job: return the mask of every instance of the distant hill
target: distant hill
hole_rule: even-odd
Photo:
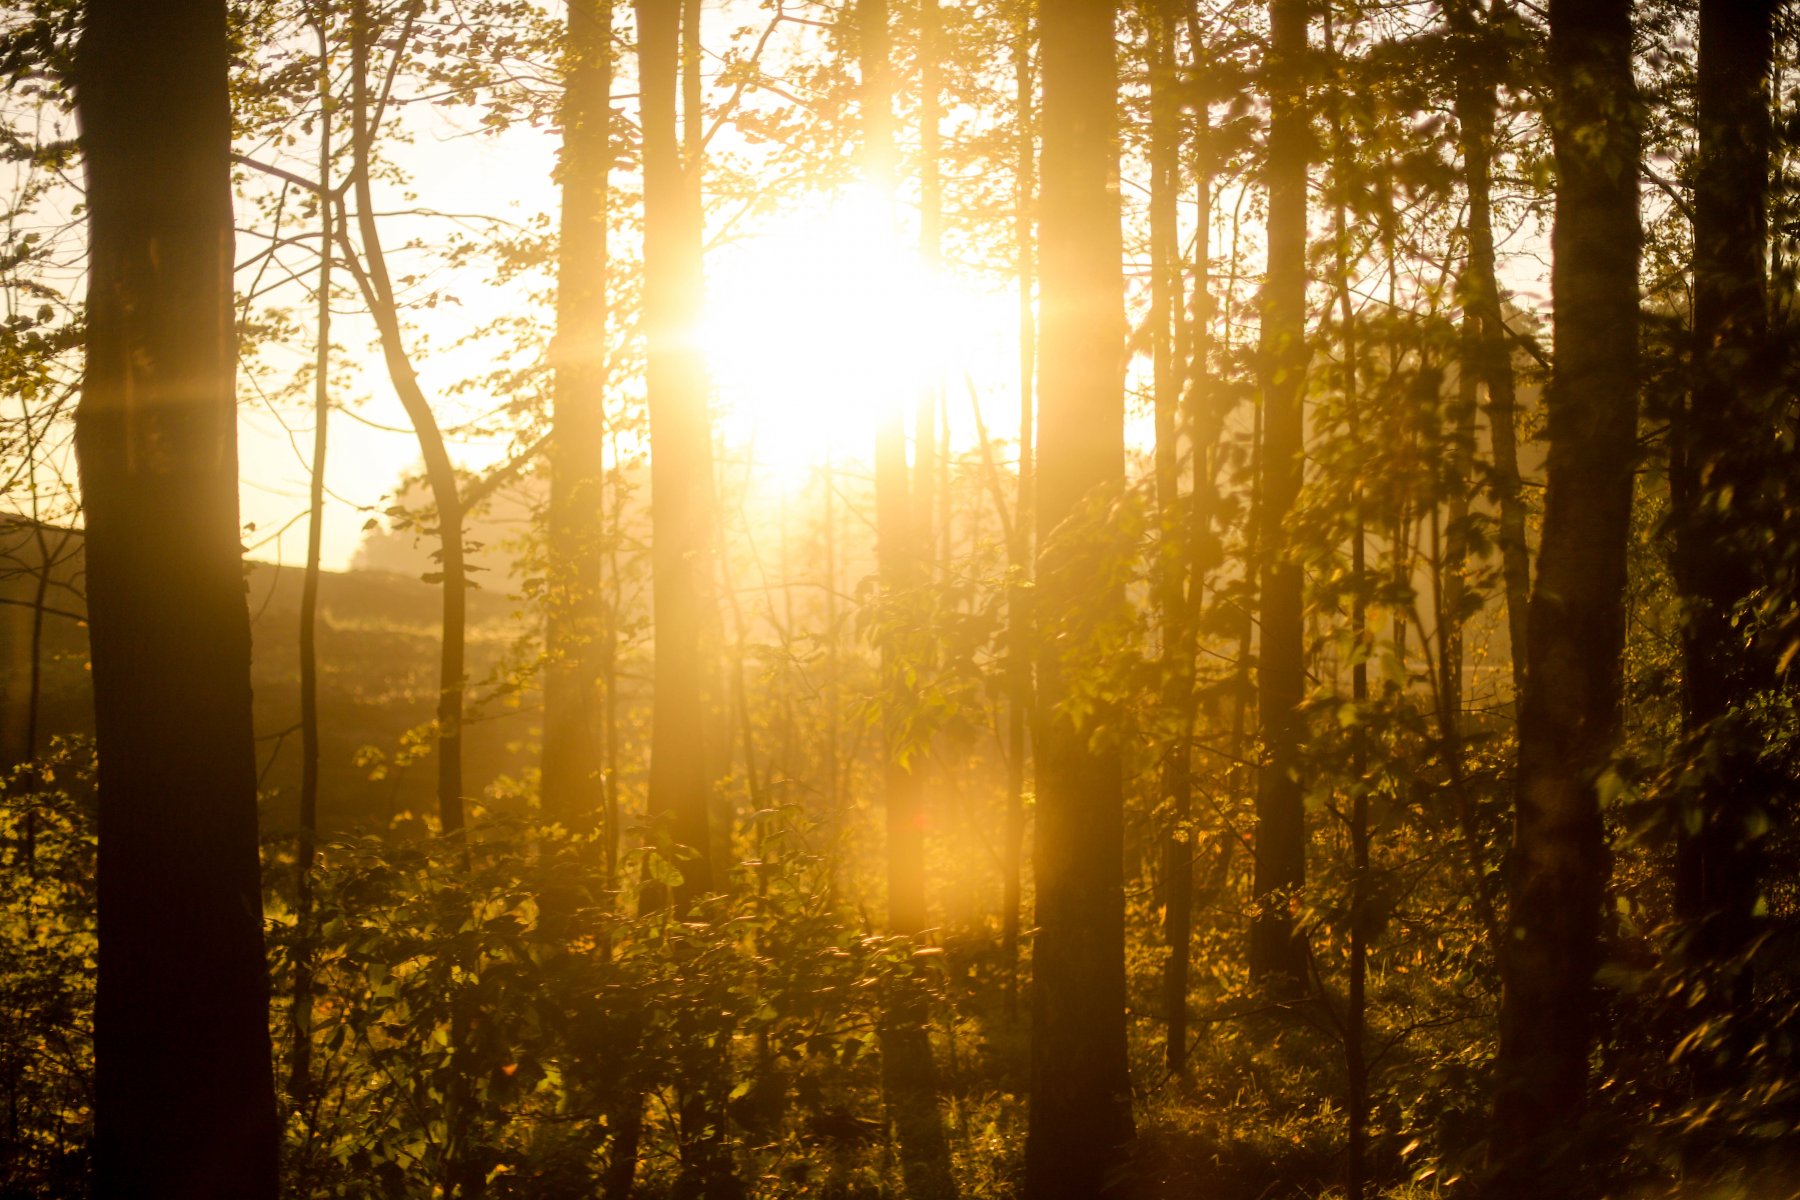
[[[412,577],[381,571],[323,572],[320,583],[318,636],[321,738],[320,824],[329,830],[384,824],[401,812],[433,812],[435,760],[429,756],[378,781],[354,761],[365,745],[391,757],[405,731],[430,720],[436,705],[439,588]],[[92,731],[92,712],[82,589],[81,532],[10,519],[0,525],[0,762],[23,758],[28,727],[32,627],[40,562],[51,563],[39,651],[38,746],[55,734]],[[277,833],[293,827],[299,776],[297,629],[303,570],[251,562],[247,567],[247,597],[252,618],[255,721],[265,797],[265,832]],[[538,701],[534,693],[513,704],[492,704],[465,731],[466,778],[477,783],[522,772],[533,764]],[[469,599],[469,667],[472,701],[489,694],[483,683],[517,640],[531,631],[507,597],[478,588]]]

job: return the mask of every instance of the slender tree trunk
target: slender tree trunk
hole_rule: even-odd
[[[1351,574],[1352,700],[1359,718],[1351,731],[1350,809],[1347,822],[1351,850],[1349,952],[1344,1040],[1347,1089],[1347,1142],[1345,1186],[1346,1200],[1363,1200],[1367,1182],[1367,1132],[1369,1112],[1369,1069],[1367,1055],[1367,915],[1370,853],[1367,716],[1368,691],[1367,558],[1364,486],[1360,470],[1352,486]],[[1335,292],[1342,358],[1341,383],[1346,423],[1354,460],[1360,465],[1364,451],[1359,372],[1360,350],[1351,286],[1350,234],[1346,198],[1350,191],[1355,162],[1341,116],[1347,98],[1340,78],[1333,99],[1334,194]],[[1325,53],[1335,60],[1332,8],[1325,9]]]
[[[1491,1152],[1503,1192],[1528,1194],[1559,1165],[1555,1153],[1583,1108],[1593,1017],[1593,974],[1598,964],[1600,911],[1608,864],[1595,781],[1611,754],[1618,723],[1626,564],[1636,440],[1639,222],[1637,184],[1639,137],[1635,121],[1629,0],[1552,0],[1550,12],[1550,118],[1558,175],[1553,241],[1556,362],[1548,400],[1549,454],[1543,541],[1529,616],[1527,675],[1520,725],[1520,756],[1510,909],[1502,957],[1504,988]]]
[[[633,1091],[628,1099],[615,1105],[608,1115],[611,1146],[606,1165],[600,1176],[602,1200],[630,1200],[633,1192],[644,1127],[642,1094]]]
[[[1763,375],[1767,317],[1768,182],[1771,164],[1770,81],[1776,5],[1772,0],[1708,0],[1701,4],[1698,91],[1699,154],[1694,193],[1694,382],[1688,408],[1677,420],[1671,477],[1676,510],[1675,572],[1686,610],[1682,641],[1684,719],[1690,736],[1713,739],[1715,759],[1699,785],[1697,830],[1680,837],[1676,871],[1676,906],[1686,931],[1686,955],[1696,964],[1724,966],[1749,944],[1755,927],[1757,868],[1749,842],[1757,792],[1750,735],[1721,727],[1758,685],[1745,633],[1735,627],[1735,609],[1751,594],[1756,580],[1742,530],[1760,488],[1754,461],[1771,423],[1761,409],[1770,384]],[[1743,994],[1745,980],[1716,987],[1720,995]]]
[[[688,849],[675,899],[679,910],[715,890],[706,716],[708,628],[717,628],[718,613],[711,604],[714,467],[708,385],[702,352],[695,338],[703,301],[702,114],[700,110],[700,5],[692,0],[636,0],[644,189],[644,323],[651,454],[653,620],[655,633],[649,805],[653,820],[671,820],[674,840]],[[678,1106],[681,1167],[674,1194],[715,1200],[741,1194],[726,1136],[725,1096],[716,1086],[728,1068],[719,1062],[682,1082]],[[684,139],[677,117],[677,92],[686,121]]]
[[[437,796],[441,833],[460,841],[465,824],[461,748],[465,686],[466,592],[468,586],[464,542],[464,516],[456,472],[441,431],[406,350],[394,290],[381,241],[372,196],[373,143],[378,133],[368,91],[370,18],[366,0],[355,0],[351,9],[353,174],[358,230],[363,243],[361,261],[350,244],[347,229],[340,228],[339,236],[377,328],[390,381],[417,435],[437,516],[443,593],[439,676]],[[402,54],[411,25],[410,14],[394,51]]]
[[[1477,21],[1476,0],[1454,0],[1446,6],[1452,28],[1463,41],[1463,66],[1458,74],[1455,105],[1468,201],[1468,249],[1461,290],[1465,310],[1474,314],[1479,324],[1476,341],[1465,340],[1463,369],[1485,386],[1493,465],[1492,492],[1499,511],[1498,533],[1515,705],[1523,695],[1526,658],[1526,622],[1530,581],[1525,505],[1518,462],[1516,399],[1512,354],[1497,281],[1492,216],[1491,178],[1497,102],[1496,81],[1507,73],[1504,41],[1483,35],[1487,29]],[[1493,15],[1497,15],[1504,0],[1493,0]]]
[[[1134,1137],[1125,1030],[1122,778],[1114,712],[1104,705],[1079,725],[1067,712],[1071,672],[1093,666],[1064,660],[1062,646],[1083,641],[1097,610],[1121,599],[1096,588],[1092,571],[1101,532],[1083,513],[1123,483],[1123,323],[1117,171],[1115,13],[1111,0],[1045,0],[1040,9],[1044,134],[1041,201],[1042,321],[1037,490],[1038,557],[1036,615],[1039,631],[1036,831],[1034,857],[1038,930],[1034,952],[1032,1051],[1024,1195],[1030,1200],[1088,1199],[1124,1194]]]
[[[683,163],[676,118],[682,0],[637,0],[645,197],[644,315],[651,438],[653,620],[656,633],[649,793],[652,818],[672,820],[673,838],[693,853],[682,865],[684,880],[677,899],[683,906],[713,889],[707,771],[701,714],[706,590],[709,573],[711,470],[710,417],[704,364],[691,336],[700,312],[702,280],[699,161]]]
[[[919,119],[920,257],[929,287],[939,286],[942,267],[942,188],[940,164],[941,82],[939,65],[941,17],[938,0],[919,0],[918,60],[919,66]],[[940,447],[938,416],[944,391],[942,379],[934,369],[927,377],[915,405],[912,510],[916,525],[915,550],[923,565],[922,578],[932,580],[942,564],[938,561],[935,507],[941,455],[947,455],[947,447]],[[922,347],[928,361],[933,349]]]
[[[1193,848],[1187,826],[1190,813],[1194,661],[1189,633],[1188,577],[1193,558],[1180,483],[1180,432],[1186,368],[1182,268],[1179,246],[1178,202],[1181,186],[1178,86],[1175,46],[1180,12],[1174,0],[1162,0],[1144,12],[1150,40],[1151,193],[1150,197],[1151,323],[1155,432],[1155,479],[1160,531],[1155,587],[1162,642],[1162,707],[1169,726],[1159,751],[1160,804],[1167,808],[1161,850],[1163,883],[1165,1058],[1172,1073],[1185,1071],[1187,1052],[1187,1002],[1193,902]]]
[[[1184,663],[1196,663],[1199,651],[1199,635],[1208,577],[1221,561],[1222,544],[1213,527],[1219,510],[1218,474],[1220,449],[1227,409],[1214,385],[1212,354],[1214,305],[1211,268],[1216,159],[1208,101],[1203,93],[1195,102],[1193,172],[1197,181],[1194,277],[1188,300],[1189,317],[1177,327],[1178,355],[1186,365],[1183,420],[1188,432],[1193,474],[1187,536],[1190,578],[1185,625]],[[1202,54],[1210,51],[1194,4],[1188,4],[1186,14],[1191,69],[1197,73]],[[1225,886],[1236,841],[1228,839],[1209,873],[1206,892],[1216,896]],[[1244,725],[1241,689],[1234,707],[1229,757],[1241,762]],[[1190,688],[1185,718],[1190,734],[1199,715],[1198,698]]]
[[[846,813],[843,801],[843,765],[841,761],[841,725],[843,674],[839,604],[838,531],[835,466],[829,454],[822,470],[822,559],[825,637],[824,646],[825,672],[823,730],[824,806],[827,842],[839,845],[844,834]],[[839,855],[828,856],[828,883],[833,903],[841,896]]]
[[[1367,914],[1370,883],[1370,846],[1367,730],[1361,720],[1352,732],[1352,790],[1348,830],[1351,847],[1350,931],[1345,1030],[1345,1062],[1348,1087],[1346,1193],[1348,1200],[1362,1200],[1366,1184],[1367,1137],[1370,1105],[1370,1074],[1367,1056],[1367,975],[1368,951]],[[1366,540],[1364,524],[1359,514],[1352,535],[1352,638],[1359,648],[1367,637],[1366,574]],[[1359,655],[1352,669],[1352,700],[1360,712],[1365,712],[1369,696],[1366,654]]]
[[[1023,845],[1025,832],[1024,796],[1028,749],[1028,731],[1033,719],[1031,660],[1031,527],[1033,502],[1034,397],[1036,348],[1032,203],[1035,186],[1031,4],[1020,0],[1013,55],[1017,112],[1016,144],[1015,247],[1018,278],[1019,417],[1016,503],[1012,534],[1008,547],[1009,581],[1007,592],[1008,791],[1005,824],[1002,936],[1007,983],[1006,1010],[1008,1017],[1017,1017]]]
[[[269,985],[263,941],[248,629],[238,505],[227,19],[225,0],[90,0],[77,46],[75,68],[89,227],[86,369],[75,432],[86,523],[86,585],[99,768],[98,975],[95,1021],[95,1195],[102,1197],[241,1200],[276,1197],[279,1131],[269,1028]]]
[[[928,924],[924,887],[922,799],[902,710],[908,702],[904,675],[917,638],[910,631],[896,628],[887,633],[880,648],[883,703],[883,762],[887,841],[888,929],[912,937]],[[919,532],[929,529],[928,508],[923,521],[914,508],[914,489],[921,484],[929,495],[930,476],[924,471],[924,449],[910,481],[906,460],[904,409],[897,398],[883,404],[876,449],[875,472],[878,572],[885,604],[892,606],[909,602],[919,580]],[[888,5],[885,0],[859,0],[856,11],[861,79],[865,170],[884,200],[891,201],[894,182],[892,112],[893,94]],[[919,436],[930,439],[929,422]]]
[[[909,629],[891,628],[883,637],[880,650],[883,705],[883,774],[887,839],[888,929],[894,933],[915,936],[928,925],[924,884],[922,799],[902,710],[909,701],[904,675],[917,638]],[[929,493],[929,476],[918,470],[909,481],[905,445],[904,410],[899,398],[883,399],[875,456],[875,471],[878,577],[886,606],[908,603],[919,580],[919,532],[929,529],[929,520],[919,521],[913,506],[913,482],[922,482]],[[861,80],[864,171],[883,201],[891,201],[894,182],[892,109],[893,97],[889,8],[885,0],[857,0],[856,29]]]
[[[611,161],[611,0],[569,0],[567,7],[561,159],[559,169],[562,206],[558,264],[557,329],[552,351],[554,426],[549,455],[548,560],[541,802],[546,816],[583,831],[605,820],[607,783],[595,708],[602,645],[602,563],[605,532],[605,427],[608,177]]]
[[[312,1088],[311,1070],[314,978],[312,913],[314,897],[312,877],[316,856],[320,752],[317,686],[316,618],[320,576],[330,400],[330,347],[332,270],[335,244],[334,211],[328,199],[332,158],[331,84],[328,0],[320,0],[315,18],[319,55],[319,202],[321,250],[316,300],[314,434],[311,462],[307,551],[298,636],[302,778],[299,805],[296,862],[296,948],[291,1017],[290,1102],[303,1113],[309,1113]]]
[[[21,453],[25,460],[30,501],[31,540],[36,553],[27,650],[27,677],[24,726],[14,759],[6,764],[10,767],[37,763],[42,701],[44,619],[53,570],[74,534],[68,530],[61,531],[55,549],[51,549],[45,522],[41,519],[38,471],[41,433],[34,429],[32,397],[20,395],[20,405],[23,434]],[[15,774],[13,787],[22,792],[26,804],[20,849],[27,877],[36,879],[37,812],[31,793],[34,784]]]
[[[1301,489],[1304,445],[1303,391],[1307,360],[1305,329],[1307,187],[1309,120],[1301,62],[1306,50],[1308,18],[1306,0],[1270,0],[1271,45],[1263,71],[1272,109],[1267,164],[1269,262],[1262,302],[1259,384],[1265,413],[1261,509],[1261,626],[1258,679],[1265,761],[1259,776],[1254,894],[1257,908],[1251,927],[1249,968],[1253,980],[1288,996],[1303,994],[1308,985],[1305,947],[1295,927],[1293,912],[1305,881],[1305,824],[1299,760],[1304,684],[1303,570],[1284,527]]]
[[[606,514],[603,577],[605,581],[605,601],[602,613],[600,671],[603,689],[602,715],[605,827],[603,848],[606,879],[615,892],[619,890],[618,857],[623,832],[620,796],[620,740],[619,665],[620,622],[623,609],[623,589],[619,555],[624,529],[623,513],[625,490],[621,483],[622,469],[617,426],[606,431],[612,450],[611,478],[606,479],[612,502]]]
[[[1362,1200],[1366,1183],[1367,1136],[1370,1105],[1370,1074],[1366,1050],[1367,1024],[1368,901],[1370,886],[1370,835],[1368,801],[1368,752],[1366,727],[1360,720],[1353,732],[1349,833],[1351,848],[1350,933],[1345,1029],[1345,1062],[1348,1087],[1346,1193],[1348,1200]],[[1359,508],[1352,535],[1352,638],[1359,649],[1367,637],[1366,572],[1366,534]],[[1369,700],[1367,655],[1360,652],[1352,669],[1352,700],[1362,714]],[[1347,403],[1355,406],[1354,359],[1348,361]],[[1351,326],[1346,318],[1346,353],[1353,353]],[[1344,289],[1344,309],[1348,312],[1348,289]]]
[[[699,164],[705,148],[705,117],[703,101],[702,48],[702,0],[679,0],[681,8],[680,60],[681,121],[682,152],[686,164]]]
[[[911,606],[925,577],[932,525],[930,445],[933,425],[929,390],[920,398],[917,459],[909,486],[902,400],[884,398],[875,456],[878,577],[888,614],[879,651],[883,715],[882,756],[887,838],[888,932],[918,938],[929,924],[925,885],[923,796],[903,709],[913,703],[905,676],[923,648],[912,622],[895,619],[900,606]],[[957,1194],[939,1103],[939,1084],[929,1038],[929,1011],[926,996],[911,982],[900,979],[885,996],[880,1028],[883,1096],[898,1137],[905,1193],[914,1200],[952,1200]],[[884,201],[891,203],[893,186],[892,75],[887,0],[858,0],[855,13],[862,97],[865,173]]]
[[[1460,721],[1466,707],[1465,666],[1466,657],[1464,609],[1468,601],[1468,535],[1474,448],[1479,396],[1480,322],[1466,310],[1459,328],[1457,396],[1452,418],[1445,539],[1446,560],[1433,566],[1443,581],[1444,606],[1448,622],[1439,629],[1443,659],[1441,670],[1444,707]]]
[[[52,558],[41,522],[34,516],[34,539],[37,550],[37,567],[34,580],[28,651],[28,671],[25,728],[22,741],[23,753],[19,763],[36,763],[39,738],[40,712],[42,705],[42,667],[44,622],[48,591],[51,580]],[[28,878],[36,878],[37,813],[34,800],[28,799],[24,823],[22,854]],[[34,507],[36,502],[36,469],[34,461],[31,470],[30,485],[33,489]]]

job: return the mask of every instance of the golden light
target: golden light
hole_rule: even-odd
[[[1013,317],[1003,298],[931,276],[888,214],[887,206],[867,190],[853,190],[835,200],[783,216],[751,235],[708,253],[707,304],[700,333],[713,379],[719,433],[732,454],[749,453],[760,477],[782,487],[794,486],[827,460],[868,461],[884,406],[910,404],[933,379],[942,380],[953,398],[964,396],[963,375],[988,376],[1005,362]],[[956,439],[965,422],[952,417],[952,437]]]

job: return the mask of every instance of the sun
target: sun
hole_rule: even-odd
[[[753,462],[757,477],[784,487],[800,483],[825,462],[869,461],[882,411],[908,404],[936,380],[963,394],[963,376],[985,375],[1005,358],[995,321],[1011,321],[1000,299],[931,274],[894,224],[886,206],[867,191],[853,190],[833,200],[791,213],[708,255],[707,300],[700,332],[713,380],[718,425],[729,456]]]

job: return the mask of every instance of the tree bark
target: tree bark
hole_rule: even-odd
[[[605,631],[600,612],[605,514],[605,427],[608,177],[611,161],[611,0],[568,0],[560,178],[562,201],[557,288],[557,328],[552,350],[554,425],[549,454],[548,567],[541,801],[545,816],[581,832],[605,822],[607,781],[595,709]]]
[[[939,63],[939,37],[941,22],[938,0],[919,0],[918,56],[919,74],[919,130],[920,258],[928,286],[938,287],[942,266],[942,186],[940,162],[941,87]],[[947,446],[940,448],[938,412],[943,405],[944,386],[938,369],[929,369],[915,403],[912,507],[915,524],[915,552],[922,562],[922,579],[934,579],[943,564],[938,561],[936,503],[941,461],[948,453]],[[934,362],[935,346],[920,347],[925,362]]]
[[[320,259],[316,301],[314,418],[315,424],[310,473],[308,541],[301,602],[298,640],[302,777],[299,801],[296,874],[294,977],[291,1015],[290,1102],[310,1119],[314,971],[312,916],[314,898],[312,873],[316,862],[320,748],[317,691],[316,623],[321,560],[330,399],[330,362],[331,299],[335,211],[328,197],[332,162],[331,82],[329,52],[329,1],[318,4],[314,22],[318,41]]]
[[[1023,850],[1026,824],[1024,796],[1027,774],[1028,736],[1033,717],[1031,646],[1031,525],[1033,506],[1034,402],[1036,347],[1034,292],[1035,258],[1032,206],[1036,184],[1031,9],[1027,0],[1020,0],[1013,55],[1017,117],[1016,141],[1015,249],[1017,272],[1019,414],[1016,504],[1008,555],[1006,688],[1008,696],[1008,790],[1004,832],[1002,940],[1006,974],[1006,1013],[1017,1017]]]
[[[99,766],[98,979],[95,1020],[95,1194],[102,1197],[275,1198],[279,1131],[269,1030],[269,986],[264,953],[250,682],[250,643],[238,510],[227,21],[225,0],[91,0],[78,42],[75,71],[89,222],[87,362],[75,433],[86,521],[86,585]]]
[[[1184,501],[1181,491],[1181,431],[1187,369],[1183,274],[1179,245],[1178,202],[1181,188],[1178,80],[1175,49],[1180,12],[1174,0],[1160,0],[1144,13],[1150,44],[1151,192],[1150,196],[1151,322],[1155,434],[1155,483],[1160,530],[1155,580],[1157,610],[1161,631],[1162,707],[1169,726],[1159,751],[1160,806],[1166,806],[1162,844],[1164,962],[1165,1058],[1171,1072],[1184,1072],[1187,1058],[1187,1004],[1193,910],[1193,848],[1189,833],[1195,646],[1190,633],[1189,577],[1194,561],[1186,508],[1198,501],[1198,492]],[[1201,455],[1196,442],[1192,450],[1197,470]]]
[[[897,618],[901,608],[915,604],[917,589],[925,582],[931,532],[931,392],[918,399],[918,456],[909,482],[905,446],[904,409],[900,396],[883,397],[875,451],[875,471],[878,578],[886,611],[879,653],[883,720],[881,755],[886,816],[887,928],[892,935],[919,938],[929,924],[925,879],[923,794],[904,711],[912,703],[908,676],[924,648],[914,622]],[[926,995],[912,980],[896,979],[886,994],[879,1029],[884,1101],[897,1134],[905,1193],[914,1200],[953,1200],[957,1193],[939,1102],[939,1083],[929,1036],[929,1008]],[[893,192],[892,75],[889,7],[885,0],[858,0],[855,11],[865,176],[884,204],[891,206]]]
[[[1542,546],[1529,614],[1527,669],[1522,709],[1510,908],[1502,956],[1504,990],[1490,1155],[1502,1192],[1524,1194],[1550,1177],[1583,1106],[1593,1019],[1593,976],[1598,963],[1600,910],[1608,864],[1595,780],[1607,765],[1618,727],[1626,565],[1636,439],[1639,219],[1637,186],[1639,145],[1632,74],[1630,0],[1551,0],[1549,116],[1558,174],[1553,240],[1556,356],[1548,400],[1549,453]]]
[[[1068,712],[1075,663],[1064,661],[1062,644],[1083,638],[1096,607],[1120,600],[1097,589],[1089,566],[1097,533],[1082,511],[1123,483],[1123,398],[1124,340],[1117,177],[1115,15],[1111,0],[1046,0],[1040,10],[1042,79],[1041,292],[1042,327],[1037,487],[1039,680],[1035,870],[1038,930],[1034,952],[1032,1052],[1024,1195],[1030,1200],[1087,1199],[1125,1194],[1134,1135],[1124,1022],[1122,779],[1114,711],[1106,704],[1080,722]]]
[[[910,757],[909,734],[901,712],[908,703],[907,660],[919,639],[890,613],[879,650],[883,701],[882,769],[886,820],[887,928],[898,935],[917,936],[928,924],[924,882],[922,795]],[[914,479],[910,479],[906,459],[904,409],[899,397],[883,398],[875,452],[875,473],[878,576],[884,603],[891,608],[906,602],[920,581],[920,534],[930,528],[928,509],[921,513],[913,507]],[[855,9],[865,176],[884,204],[891,203],[894,183],[892,109],[893,95],[889,6],[885,0],[859,0]],[[930,477],[919,470],[916,481],[929,494]]]
[[[1307,986],[1306,952],[1292,915],[1305,881],[1305,824],[1299,760],[1304,690],[1303,578],[1299,558],[1284,528],[1302,485],[1304,442],[1303,388],[1306,371],[1306,243],[1309,116],[1300,66],[1308,44],[1306,0],[1270,0],[1271,44],[1264,70],[1271,111],[1266,167],[1269,248],[1258,358],[1264,421],[1263,478],[1260,513],[1262,546],[1258,691],[1265,760],[1259,775],[1253,888],[1256,908],[1251,927],[1249,967],[1252,980],[1286,996],[1303,994]]]
[[[712,483],[710,418],[704,362],[693,338],[702,300],[702,220],[698,161],[683,162],[676,120],[682,0],[637,0],[644,174],[644,317],[651,452],[653,617],[655,633],[649,808],[653,819],[670,820],[674,840],[689,850],[677,899],[683,906],[713,889],[707,771],[702,716],[703,637],[709,572]]]
[[[1675,574],[1685,607],[1682,643],[1684,719],[1690,737],[1712,740],[1716,754],[1692,800],[1698,828],[1680,825],[1675,883],[1677,913],[1687,926],[1684,950],[1694,964],[1725,965],[1749,944],[1755,925],[1757,870],[1749,839],[1758,785],[1751,775],[1756,747],[1745,732],[1725,728],[1731,712],[1749,698],[1758,683],[1745,632],[1735,627],[1736,608],[1754,589],[1753,559],[1742,535],[1759,490],[1755,460],[1771,423],[1761,408],[1770,383],[1762,375],[1767,323],[1768,194],[1772,139],[1769,95],[1776,4],[1771,0],[1701,3],[1698,90],[1699,153],[1694,192],[1694,382],[1687,410],[1676,418],[1671,473],[1676,529]]]
[[[1515,705],[1523,695],[1526,657],[1526,625],[1530,579],[1525,506],[1518,463],[1516,397],[1510,342],[1501,307],[1492,222],[1491,176],[1497,101],[1496,82],[1507,73],[1504,43],[1478,21],[1476,0],[1453,0],[1446,7],[1452,29],[1459,38],[1464,62],[1458,73],[1455,106],[1468,202],[1468,248],[1461,284],[1462,304],[1479,322],[1474,338],[1465,340],[1462,369],[1478,378],[1485,388],[1493,464],[1492,493],[1499,511],[1498,544],[1500,549]]]
[[[373,202],[373,148],[381,115],[371,110],[368,88],[370,19],[366,0],[355,0],[351,8],[353,179],[363,257],[359,260],[344,228],[338,235],[377,328],[390,381],[415,430],[436,512],[440,545],[442,604],[437,731],[438,759],[437,796],[441,834],[460,841],[465,825],[462,771],[462,726],[465,694],[466,592],[468,587],[464,540],[464,510],[456,472],[441,431],[405,347],[396,295],[387,264]],[[413,20],[411,13],[397,40],[396,54],[402,52]]]
[[[1367,1051],[1368,904],[1370,852],[1367,707],[1368,699],[1367,548],[1364,483],[1360,476],[1353,481],[1349,501],[1352,510],[1350,631],[1354,656],[1351,699],[1359,717],[1351,732],[1350,809],[1346,823],[1351,852],[1348,955],[1345,1016],[1343,1030],[1346,1076],[1347,1139],[1344,1184],[1346,1200],[1363,1200],[1366,1191],[1370,1072]],[[1332,96],[1333,193],[1334,285],[1342,360],[1340,380],[1347,431],[1355,461],[1362,461],[1364,435],[1359,373],[1360,351],[1352,289],[1348,201],[1355,160],[1342,117],[1348,98],[1341,79],[1346,66],[1333,43],[1333,11],[1328,8],[1325,15],[1325,51],[1340,74]]]

